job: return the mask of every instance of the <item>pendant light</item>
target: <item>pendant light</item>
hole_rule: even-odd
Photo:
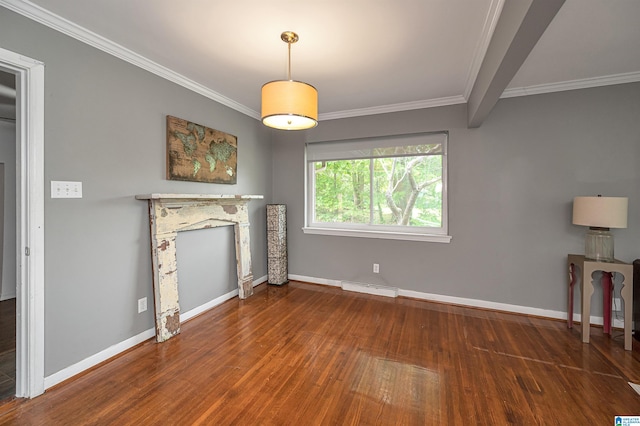
[[[317,90],[307,83],[291,80],[291,44],[297,42],[299,38],[297,34],[291,31],[286,31],[281,34],[281,40],[288,44],[288,67],[287,80],[270,81],[262,86],[262,123],[269,127],[285,130],[300,130],[312,128],[317,125]]]

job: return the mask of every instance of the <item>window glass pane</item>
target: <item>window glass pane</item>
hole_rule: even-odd
[[[373,159],[374,175],[374,205],[373,224],[431,227],[442,228],[442,165],[443,157],[439,155],[423,155],[417,156]]]
[[[330,232],[334,235],[365,236],[375,238],[413,239],[429,236],[447,236],[447,185],[446,181],[448,136],[446,132],[439,132],[322,142],[307,143],[305,153],[307,164],[307,194],[313,198],[307,200],[307,214],[304,227],[314,233]]]
[[[370,159],[358,160],[322,161],[312,163],[315,173],[315,221],[321,223],[358,223],[367,224],[370,220]]]

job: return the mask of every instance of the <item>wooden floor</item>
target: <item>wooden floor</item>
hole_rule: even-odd
[[[15,381],[16,373],[16,298],[0,301],[0,404],[3,400],[10,399],[15,395],[16,385]]]
[[[233,299],[182,325],[182,335],[159,345],[151,340],[85,374],[55,387],[36,399],[0,406],[0,424],[53,425],[99,424],[138,425],[231,425],[507,425],[610,425],[616,415],[640,415],[640,397],[626,382],[640,383],[640,347],[625,353],[620,330],[611,339],[594,326],[591,345],[582,343],[577,329],[568,330],[563,322],[400,298],[392,299],[346,292],[336,288],[293,282],[283,287],[260,285],[253,297],[244,301]]]

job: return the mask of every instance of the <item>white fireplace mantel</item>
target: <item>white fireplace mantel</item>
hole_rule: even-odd
[[[166,194],[157,193],[153,194],[136,195],[136,199],[148,201],[149,212],[155,312],[156,320],[156,340],[161,343],[180,332],[180,311],[178,297],[178,282],[176,248],[177,232],[233,225],[235,233],[238,284],[240,300],[253,295],[253,278],[251,264],[249,221],[247,203],[254,199],[262,199],[263,195],[222,195],[200,194]]]

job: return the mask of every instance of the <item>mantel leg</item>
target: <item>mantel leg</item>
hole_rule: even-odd
[[[236,254],[237,266],[237,270],[239,293],[239,299],[245,299],[253,294],[253,280],[251,259],[249,223],[237,223],[234,225],[235,233]]]
[[[180,312],[178,294],[177,264],[175,243],[176,241],[176,233],[152,236],[152,252],[154,299],[156,330],[156,338],[157,342],[162,342],[172,337],[180,332]]]

